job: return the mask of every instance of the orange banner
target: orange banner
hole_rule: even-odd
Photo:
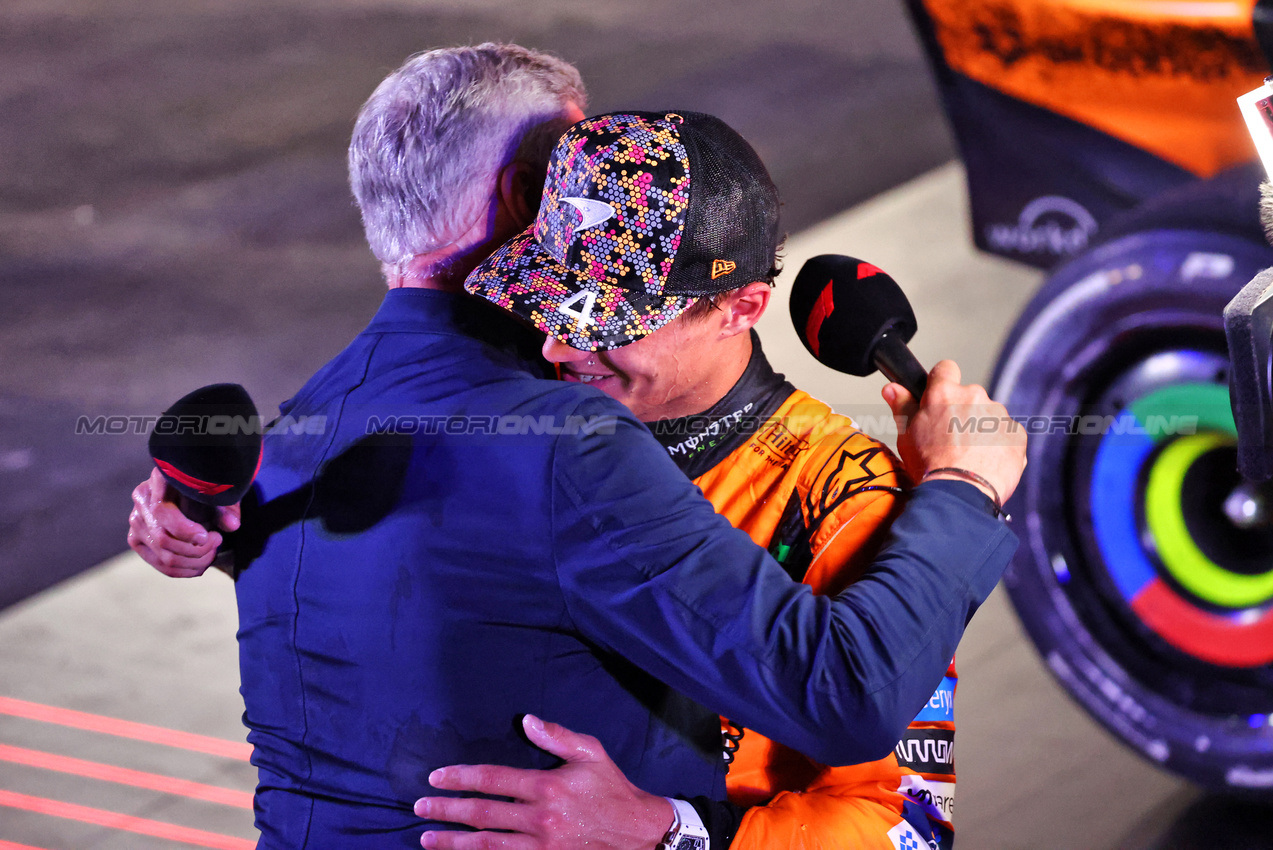
[[[1254,37],[1251,0],[925,0],[946,60],[955,71],[1011,96],[1084,123],[1137,146],[1203,177],[1254,157],[1255,152],[1235,103],[1237,96],[1259,85],[1269,69]]]

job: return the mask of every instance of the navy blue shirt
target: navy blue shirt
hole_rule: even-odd
[[[961,482],[931,482],[917,489],[871,573],[837,598],[816,597],[716,513],[627,409],[592,388],[540,379],[488,336],[515,332],[487,305],[450,292],[392,290],[370,326],[284,406],[282,419],[266,438],[264,463],[245,508],[238,581],[242,689],[258,773],[257,816],[262,848],[415,847],[425,826],[410,810],[436,766],[485,762],[540,768],[554,762],[519,736],[518,718],[527,712],[598,737],[634,784],[658,795],[725,795],[717,713],[828,763],[855,763],[884,756],[935,688],[970,615],[993,587],[1016,546],[1013,534],[986,511],[984,496]]]

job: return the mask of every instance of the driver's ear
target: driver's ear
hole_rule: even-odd
[[[729,295],[728,309],[723,322],[722,330],[726,336],[733,336],[748,330],[756,324],[764,313],[769,303],[772,290],[770,283],[758,281],[742,287]]]
[[[498,191],[500,201],[512,216],[524,226],[529,225],[537,213],[542,189],[542,179],[536,180],[537,170],[527,163],[513,160],[502,168],[499,177]]]

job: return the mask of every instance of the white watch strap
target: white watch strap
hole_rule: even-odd
[[[710,837],[696,809],[688,801],[671,798],[665,798],[672,804],[675,816],[674,822],[668,833],[667,845],[674,850],[679,843],[681,836],[687,836],[702,840],[702,850],[710,850]]]

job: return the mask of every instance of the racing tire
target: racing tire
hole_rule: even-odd
[[[1202,230],[1159,229],[1126,234],[1089,251],[1054,272],[1015,324],[996,366],[990,392],[1028,432],[1028,466],[1008,508],[1022,544],[1004,580],[1014,608],[1051,672],[1089,713],[1128,745],[1164,768],[1211,789],[1273,797],[1273,493],[1245,487],[1236,473],[1235,428],[1228,400],[1228,363],[1222,319],[1223,306],[1259,271],[1273,264],[1273,248],[1247,238]]]

